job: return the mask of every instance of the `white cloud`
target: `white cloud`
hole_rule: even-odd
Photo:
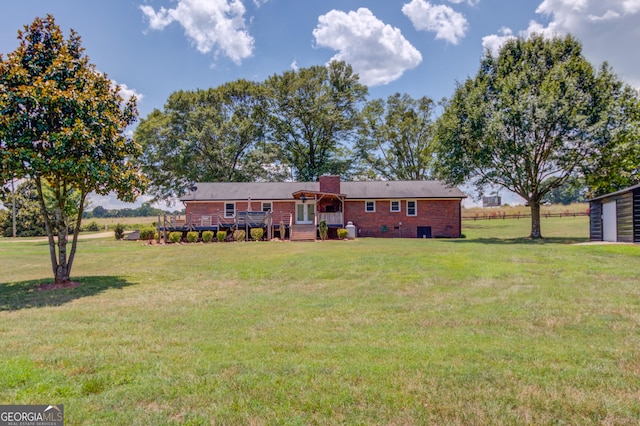
[[[128,87],[126,84],[119,84],[119,92],[120,96],[122,96],[125,101],[127,101],[134,96],[135,96],[138,102],[143,99],[143,94],[136,92],[136,90]],[[117,82],[113,81],[113,85],[118,85]]]
[[[244,18],[245,8],[241,0],[176,0],[179,2],[173,10],[162,7],[156,12],[151,6],[143,5],[139,7],[148,20],[150,29],[157,30],[162,30],[173,22],[178,22],[184,29],[187,37],[201,53],[208,53],[212,51],[217,55],[221,53],[228,57],[237,64],[247,57],[251,56],[253,51],[254,39],[246,30]]]
[[[433,5],[429,2],[424,0],[413,0],[402,7],[402,11],[411,21],[415,29],[434,32],[436,33],[436,39],[442,39],[457,45],[464,36],[468,28],[468,23],[465,17],[448,6],[444,5]]]
[[[290,66],[290,67],[292,70],[297,72],[299,69],[299,67],[296,60],[294,59]]]
[[[546,36],[572,34],[582,42],[585,55],[595,67],[606,60],[618,75],[636,88],[640,88],[640,57],[637,44],[640,39],[640,0],[543,0],[535,11],[549,20],[546,26],[536,21],[531,21],[528,27],[517,34],[525,38],[533,33],[542,34]],[[502,35],[490,35],[483,38],[483,47],[493,49],[497,48],[512,35],[511,29],[502,29]]]
[[[503,27],[498,31],[502,34],[499,35],[495,34],[483,37],[482,40],[483,49],[488,50],[495,56],[497,55],[501,47],[510,39],[515,38],[511,29],[507,27]]]
[[[382,22],[367,8],[361,8],[356,11],[345,12],[333,10],[318,18],[318,24],[313,33],[318,46],[330,48],[339,51],[331,60],[342,60],[350,64],[359,75],[361,82],[370,86],[383,85],[400,78],[404,72],[417,66],[422,60],[422,55],[410,42],[405,39],[400,30]]]

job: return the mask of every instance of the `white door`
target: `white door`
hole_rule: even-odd
[[[602,225],[603,241],[617,242],[617,210],[616,201],[611,202],[603,203],[602,208]]]
[[[304,203],[296,203],[296,224],[314,224],[315,208],[315,202],[308,202]]]

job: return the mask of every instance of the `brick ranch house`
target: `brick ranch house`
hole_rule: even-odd
[[[317,238],[317,227],[323,219],[329,227],[329,237],[335,237],[337,228],[341,228],[352,222],[359,237],[448,238],[458,238],[461,234],[461,201],[466,197],[460,189],[446,186],[439,181],[384,181],[342,182],[338,176],[321,176],[318,182],[238,183],[198,183],[180,200],[186,205],[186,216],[184,220],[175,220],[165,224],[162,228],[168,230],[213,230],[231,230],[244,227],[265,227],[268,239],[279,233],[280,223],[284,225],[288,237],[293,240]]]

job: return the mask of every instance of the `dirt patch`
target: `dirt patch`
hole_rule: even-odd
[[[52,283],[42,284],[37,287],[38,291],[46,291],[62,289],[69,288],[75,288],[81,285],[80,284],[79,282],[70,281],[66,281],[68,282],[60,283]]]

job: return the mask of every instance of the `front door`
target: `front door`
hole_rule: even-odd
[[[314,224],[315,210],[315,202],[307,202],[304,203],[300,202],[296,204],[296,224]]]

